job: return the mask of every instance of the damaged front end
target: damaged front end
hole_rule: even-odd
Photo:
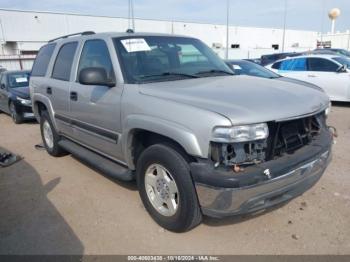
[[[267,123],[269,135],[265,138],[252,141],[248,141],[229,143],[211,142],[211,159],[217,167],[221,165],[228,166],[238,166],[243,167],[276,159],[286,154],[292,154],[297,150],[304,146],[308,145],[313,139],[319,135],[322,129],[327,129],[324,112],[319,114],[299,119],[280,122],[269,122]]]
[[[268,136],[264,125],[251,126],[240,132],[235,132],[236,137],[241,136],[239,141],[215,141],[211,142],[210,159],[202,160],[190,164],[192,174],[196,187],[198,197],[203,213],[210,216],[219,217],[254,212],[284,202],[301,194],[315,184],[324,172],[331,158],[331,149],[333,141],[333,135],[326,123],[326,116],[323,112],[311,116],[285,121],[276,121],[265,123],[268,130]],[[253,137],[259,137],[259,139],[247,140],[248,136]],[[223,134],[223,130],[219,131]]]

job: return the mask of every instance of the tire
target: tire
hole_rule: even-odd
[[[23,116],[18,113],[15,105],[12,101],[9,104],[9,111],[12,119],[15,124],[21,124],[23,121]]]
[[[178,232],[182,232],[190,230],[201,222],[202,217],[196,193],[191,176],[189,166],[182,155],[173,148],[163,144],[155,144],[145,149],[141,154],[137,162],[136,174],[139,193],[143,203],[146,209],[153,219],[161,226],[169,231]],[[164,203],[160,208],[156,208],[154,202],[158,203],[164,201],[163,196],[169,201],[169,197],[174,198],[170,203],[177,203],[175,208],[168,208],[168,204]],[[170,183],[168,188],[160,182],[158,173],[166,174],[166,180]],[[155,186],[150,186],[149,177],[153,178],[151,181],[155,180]],[[178,193],[174,194],[170,193],[175,191],[174,188],[176,188]],[[152,195],[157,201],[152,202]],[[161,173],[158,168],[164,169]],[[169,187],[172,188],[169,192]],[[176,187],[173,186],[175,182]]]
[[[47,152],[51,155],[56,157],[61,156],[66,154],[66,151],[59,146],[58,143],[60,139],[60,138],[55,129],[53,125],[49,115],[47,111],[43,111],[40,118],[40,127],[42,139],[43,142]],[[50,135],[50,131],[51,129],[51,133]]]

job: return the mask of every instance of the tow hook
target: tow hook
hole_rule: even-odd
[[[336,144],[336,139],[338,136],[337,130],[336,128],[332,126],[328,126],[328,128],[331,133],[333,140],[333,144]]]

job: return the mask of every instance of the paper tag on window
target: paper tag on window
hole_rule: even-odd
[[[140,38],[135,38],[131,39],[127,39],[121,40],[121,42],[127,51],[128,52],[134,52],[147,51],[151,51],[151,49],[150,47],[145,40],[146,39]]]
[[[17,78],[15,79],[16,83],[19,83],[28,82],[28,79],[25,77],[19,77],[21,78]]]
[[[233,69],[237,70],[241,70],[242,68],[238,65],[233,65]]]

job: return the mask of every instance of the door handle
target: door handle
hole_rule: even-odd
[[[70,99],[73,101],[77,101],[78,100],[78,96],[77,92],[70,92]]]
[[[309,77],[316,77],[316,75],[314,75],[310,74],[310,75],[307,76]]]
[[[50,95],[52,94],[52,88],[51,87],[47,87],[46,89],[46,93]]]

